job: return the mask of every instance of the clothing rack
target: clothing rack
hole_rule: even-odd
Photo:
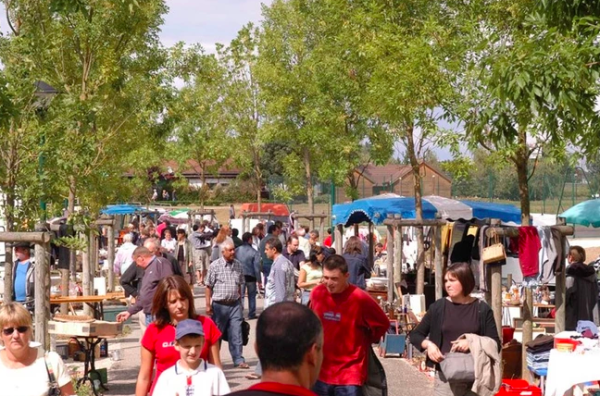
[[[523,304],[522,373],[522,378],[529,380],[530,373],[527,367],[526,351],[525,344],[532,340],[533,332],[533,323],[532,319],[533,305],[533,296],[531,288],[525,288],[525,300]],[[501,265],[489,265],[491,292],[491,299],[490,304],[494,313],[495,322],[499,332],[501,333],[502,323],[502,269]],[[566,270],[555,274],[556,296],[556,332],[560,332],[565,330],[565,298]],[[519,237],[519,227],[511,226],[500,226],[499,222],[494,221],[491,227],[486,230],[486,237],[502,236],[507,237]],[[560,231],[562,238],[574,234],[574,226],[567,226],[563,223],[550,228]]]

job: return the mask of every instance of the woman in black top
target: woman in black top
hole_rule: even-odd
[[[500,350],[501,345],[492,310],[486,303],[470,296],[475,284],[474,276],[469,264],[465,263],[453,263],[446,271],[444,278],[444,284],[448,297],[438,300],[432,305],[419,325],[411,332],[410,339],[411,343],[421,351],[425,351],[427,358],[427,366],[437,368],[435,388],[435,395],[460,396],[470,394],[471,384],[449,384],[442,375],[440,377],[439,363],[444,359],[444,355],[450,351],[468,353],[470,348],[466,339],[456,340],[463,334],[470,333],[495,339]]]

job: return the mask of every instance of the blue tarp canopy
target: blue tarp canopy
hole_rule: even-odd
[[[133,214],[142,211],[146,210],[146,208],[138,205],[123,204],[121,205],[109,205],[105,208],[101,210],[101,214],[112,215],[122,215]]]
[[[360,199],[350,203],[333,205],[333,215],[334,225],[342,224],[346,226],[363,222],[371,222],[379,226],[390,215],[400,214],[402,219],[416,219],[415,199],[411,197],[400,197],[394,194],[385,194],[375,197]],[[426,196],[422,198],[423,219],[434,219],[438,213],[444,219],[470,219],[474,218],[483,219],[491,218],[500,220],[504,222],[511,222],[520,223],[521,212],[518,208],[512,205],[481,202],[475,201],[461,201],[435,196]]]

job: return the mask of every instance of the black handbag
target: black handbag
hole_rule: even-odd
[[[249,341],[250,327],[249,323],[244,320],[242,320],[242,326],[241,324],[242,332],[242,337],[243,345],[245,346],[247,345]]]

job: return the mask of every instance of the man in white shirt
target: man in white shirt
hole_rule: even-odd
[[[114,270],[115,274],[120,275],[124,274],[127,269],[133,262],[132,253],[138,247],[132,243],[133,239],[133,235],[130,233],[128,233],[123,236],[123,243],[118,249],[115,257],[114,266]]]

